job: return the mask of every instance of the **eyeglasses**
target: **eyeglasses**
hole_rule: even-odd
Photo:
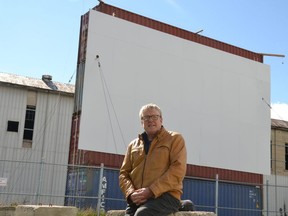
[[[159,120],[157,119],[161,116],[159,115],[146,115],[148,116],[143,116],[141,119],[145,121],[149,121],[150,119],[154,121]]]

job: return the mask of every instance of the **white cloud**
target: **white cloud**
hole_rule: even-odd
[[[278,119],[288,121],[288,104],[282,103],[274,103],[276,104],[271,104],[271,118],[276,119]]]

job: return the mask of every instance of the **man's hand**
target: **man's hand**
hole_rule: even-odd
[[[148,188],[141,188],[133,192],[130,196],[131,201],[137,205],[140,205],[144,203],[150,198],[153,196],[153,195],[152,191]]]

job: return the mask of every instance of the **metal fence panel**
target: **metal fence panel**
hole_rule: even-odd
[[[7,168],[13,170],[13,174],[9,178],[9,184],[5,184],[4,180],[0,178],[0,201],[1,205],[20,204],[46,204],[75,206],[82,209],[91,208],[96,209],[100,208],[107,211],[113,209],[125,209],[126,203],[124,196],[119,187],[119,170],[114,168],[100,167],[94,166],[66,165],[17,161],[1,161],[0,168],[1,176]],[[261,184],[225,181],[216,179],[211,179],[188,177],[184,179],[182,199],[191,199],[196,206],[196,210],[217,212],[217,216],[269,216],[276,215],[283,216],[287,215],[286,207],[288,199],[288,184],[287,177],[283,176],[265,176],[266,184]]]
[[[288,214],[288,176],[270,175],[265,175],[264,178],[264,185],[263,189],[264,197],[263,204],[264,202],[264,211],[263,216],[270,216],[274,215],[287,216]]]

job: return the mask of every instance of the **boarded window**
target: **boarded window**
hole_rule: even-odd
[[[19,124],[19,122],[17,121],[8,121],[7,127],[7,131],[12,132],[18,132]]]
[[[37,97],[37,92],[33,91],[28,91],[27,96],[27,105],[33,106],[36,107],[36,105],[37,99],[36,101]]]

